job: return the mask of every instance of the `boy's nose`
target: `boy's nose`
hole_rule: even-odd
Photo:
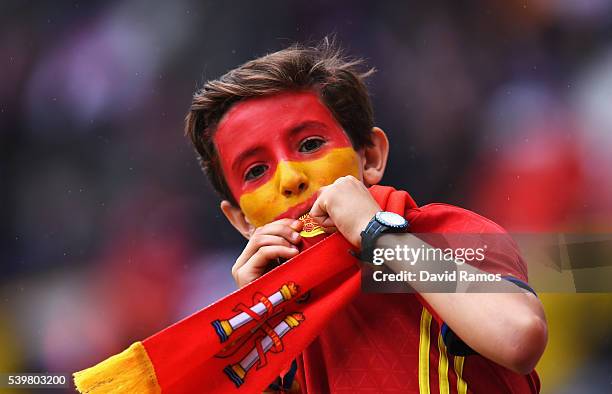
[[[306,175],[296,166],[290,162],[283,162],[285,161],[279,163],[279,173],[280,177],[279,184],[280,192],[283,196],[288,197],[296,196],[305,191],[308,187],[308,180]]]

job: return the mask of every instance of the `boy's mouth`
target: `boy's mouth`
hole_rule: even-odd
[[[279,220],[285,218],[297,219],[301,216],[309,212],[317,198],[317,194],[315,194],[309,198],[305,201],[294,206],[290,208],[282,214],[276,217],[274,220]]]

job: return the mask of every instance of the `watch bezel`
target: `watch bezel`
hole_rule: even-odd
[[[376,213],[375,218],[376,221],[384,226],[396,229],[404,229],[407,227],[408,223],[406,219],[400,215],[396,213],[387,211],[380,211]],[[384,216],[393,216],[399,218],[401,218],[402,222],[401,224],[395,224],[386,220],[385,220]]]

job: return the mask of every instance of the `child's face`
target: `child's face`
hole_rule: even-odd
[[[223,118],[214,136],[215,147],[219,153],[222,170],[230,190],[248,221],[257,227],[282,218],[296,218],[310,210],[319,188],[332,183],[339,177],[351,175],[361,179],[359,154],[353,149],[350,139],[328,109],[319,99],[315,92],[284,92],[277,95],[250,99],[233,106]]]

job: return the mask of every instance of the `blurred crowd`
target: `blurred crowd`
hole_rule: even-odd
[[[252,58],[287,46],[296,41],[313,41],[333,32],[351,56],[362,57],[378,71],[368,82],[374,104],[376,124],[388,132],[392,151],[384,183],[409,191],[418,203],[446,202],[477,211],[513,231],[611,232],[612,216],[612,2],[606,0],[530,0],[511,2],[433,0],[426,2],[281,1],[239,2],[182,0],[154,3],[141,0],[85,2],[47,2],[3,1],[0,7],[0,127],[2,204],[0,208],[0,371],[70,372],[89,366],[214,301],[235,289],[229,271],[244,242],[220,214],[218,198],[207,183],[181,127],[193,93],[203,83]],[[549,319],[550,344],[539,368],[545,393],[608,392],[612,378],[611,297],[607,295],[542,295]]]

